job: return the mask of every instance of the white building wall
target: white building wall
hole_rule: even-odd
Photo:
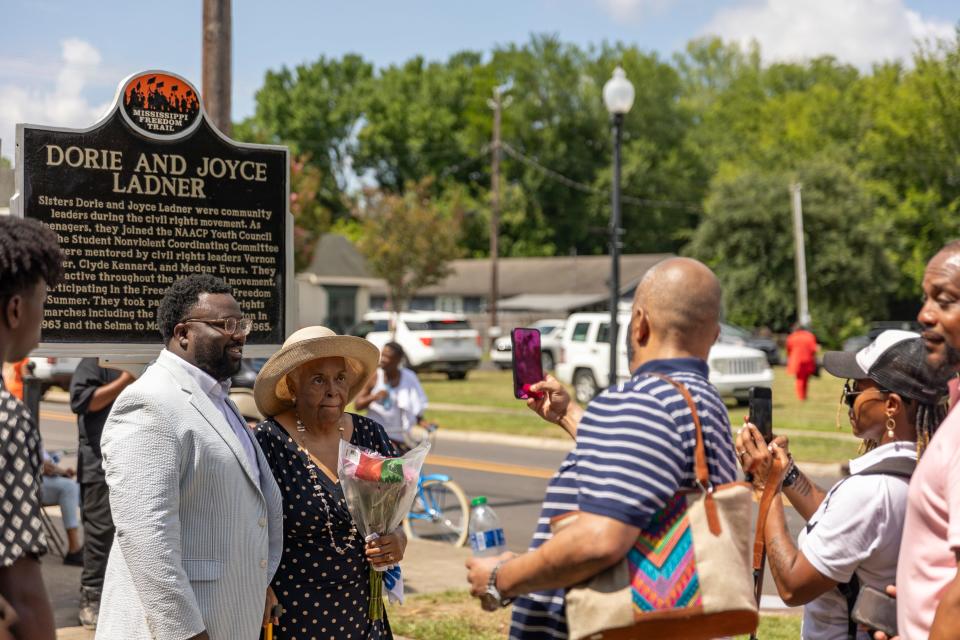
[[[317,325],[321,325],[328,316],[328,301],[326,292],[322,286],[311,284],[304,276],[297,276],[299,299],[299,328]]]

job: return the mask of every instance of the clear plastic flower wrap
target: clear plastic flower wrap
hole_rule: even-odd
[[[341,440],[338,459],[338,475],[349,511],[362,537],[368,541],[397,529],[405,516],[409,511],[415,498],[421,469],[430,447],[429,442],[424,441],[401,457],[386,457],[374,451]],[[378,620],[382,615],[382,593],[383,581],[379,571],[386,571],[389,567],[375,568],[370,564],[371,596],[369,617]]]

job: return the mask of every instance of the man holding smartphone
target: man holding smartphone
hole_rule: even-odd
[[[700,262],[685,258],[670,258],[652,267],[637,287],[627,337],[632,378],[597,395],[584,412],[553,377],[530,388],[544,397],[528,399],[528,405],[546,420],[557,423],[577,439],[577,448],[567,456],[550,482],[530,552],[519,556],[509,553],[493,558],[471,558],[467,563],[472,595],[479,596],[496,591],[499,599],[518,596],[514,605],[510,637],[527,640],[567,638],[564,589],[588,579],[623,559],[645,524],[681,488],[694,486],[694,422],[685,400],[669,382],[650,374],[663,374],[685,385],[695,398],[701,420],[711,481],[715,486],[736,480],[737,470],[727,413],[718,392],[709,382],[706,358],[719,333],[720,285],[712,271]],[[579,518],[554,536],[550,532],[551,517],[580,509]]]

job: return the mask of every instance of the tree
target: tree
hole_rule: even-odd
[[[446,63],[427,63],[419,55],[398,66],[390,66],[366,80],[358,92],[357,103],[362,114],[362,125],[359,129],[353,159],[357,173],[369,172],[382,190],[401,193],[409,182],[419,182],[431,176],[431,189],[436,193],[453,181],[468,185],[478,167],[485,167],[488,157],[484,149],[489,142],[489,110],[486,103],[494,84],[480,53],[462,52],[452,56]]]
[[[323,175],[317,167],[310,164],[308,156],[291,160],[290,179],[290,211],[294,218],[294,257],[295,271],[299,272],[307,268],[311,263],[315,246],[320,237],[330,229],[332,218],[330,210],[322,203],[318,195],[323,187]]]
[[[255,142],[289,145],[295,155],[307,158],[307,163],[318,169],[321,181],[316,191],[317,200],[336,217],[347,215],[350,210],[349,203],[343,198],[348,186],[349,165],[353,150],[353,136],[360,112],[356,101],[357,87],[372,75],[372,65],[357,55],[349,54],[338,60],[322,57],[314,63],[298,65],[294,70],[283,67],[278,71],[267,71],[262,88],[256,93],[256,114],[236,126],[235,133],[237,139]]]
[[[947,242],[960,236],[960,117],[960,40],[920,49],[915,57],[915,68],[909,72],[896,65],[880,66],[865,83],[864,95],[870,106],[870,128],[866,130],[859,147],[861,170],[873,178],[879,203],[877,215],[892,229],[887,239],[891,258],[897,269],[897,296],[915,310],[925,263]]]
[[[429,195],[431,183],[427,180],[418,183],[410,183],[402,194],[371,190],[367,192],[364,213],[364,235],[358,246],[372,272],[387,282],[391,308],[398,311],[406,309],[408,303],[418,290],[437,283],[451,273],[449,261],[459,256],[460,252],[457,242],[459,238],[458,211],[440,211]]]
[[[794,178],[802,183],[809,297],[814,326],[829,343],[837,343],[865,320],[884,319],[893,283],[893,272],[885,248],[885,230],[871,215],[875,204],[863,180],[844,166],[824,159],[802,164],[796,172],[752,170],[717,176],[707,199],[705,216],[686,251],[714,268],[723,285],[726,312],[731,321],[746,326],[767,326],[775,330],[786,330],[796,318],[793,232],[788,186]]]

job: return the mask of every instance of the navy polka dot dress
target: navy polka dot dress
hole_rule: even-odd
[[[317,472],[331,512],[334,541],[346,553],[341,555],[332,545],[326,524],[327,517],[323,504],[315,495],[304,455],[284,428],[271,418],[256,427],[256,436],[283,495],[284,550],[279,567],[271,585],[284,611],[279,625],[274,627],[275,640],[393,639],[388,620],[372,621],[368,619],[369,595],[369,566],[364,554],[364,543],[360,536],[351,534],[352,521],[339,483],[333,483],[323,472]],[[390,456],[399,456],[381,425],[363,416],[350,414],[354,425],[351,443]],[[352,538],[353,549],[344,548]]]

